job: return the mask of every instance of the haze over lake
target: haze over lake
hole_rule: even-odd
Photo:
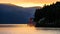
[[[27,24],[14,24],[19,26],[14,27],[0,27],[0,34],[60,34],[60,28],[43,28],[39,27],[39,28],[32,26],[33,27],[27,26]]]

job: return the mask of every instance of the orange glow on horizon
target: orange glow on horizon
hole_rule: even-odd
[[[58,1],[60,1],[60,0],[0,0],[0,3],[9,3],[17,5],[17,6],[28,7],[40,6],[43,7],[45,3],[47,5],[54,3]]]
[[[44,4],[22,4],[18,5],[20,4],[14,4],[16,5],[24,7],[30,7],[39,6],[43,7]]]

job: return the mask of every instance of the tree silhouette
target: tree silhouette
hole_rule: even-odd
[[[40,25],[46,25],[46,23],[48,23],[51,25],[49,26],[54,26],[58,25],[59,27],[60,23],[60,2],[56,2],[55,4],[47,5],[49,6],[44,6],[44,7],[40,9],[36,9],[36,11],[34,17],[34,22],[38,23],[39,21],[41,22],[40,23]],[[41,20],[43,18],[45,18],[43,21],[40,21]],[[52,24],[49,23],[54,23]],[[38,24],[38,26],[39,26],[39,25]]]

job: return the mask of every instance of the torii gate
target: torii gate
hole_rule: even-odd
[[[35,22],[33,22],[33,18],[30,18],[29,21],[29,26],[35,26]]]

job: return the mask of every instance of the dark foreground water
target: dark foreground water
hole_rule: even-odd
[[[6,26],[5,27],[0,27],[0,34],[60,34],[60,28],[41,28],[41,27],[38,28],[38,27],[37,28],[32,26],[32,27],[31,26],[27,26],[27,24],[19,24],[19,25],[14,25],[14,26],[12,25],[13,27],[11,27],[9,26],[9,27],[6,27]],[[15,26],[16,26],[16,27]]]

